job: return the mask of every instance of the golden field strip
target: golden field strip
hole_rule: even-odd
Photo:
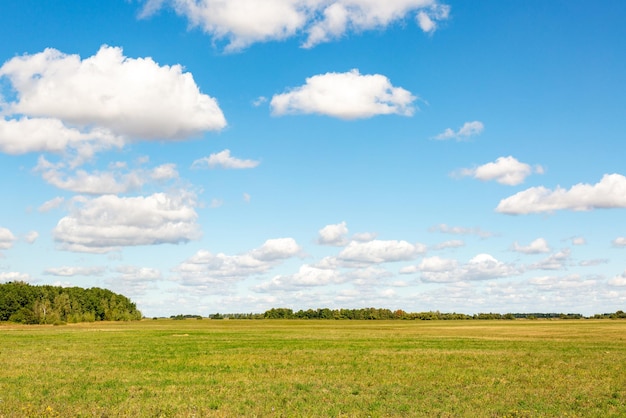
[[[89,417],[473,417],[626,417],[626,320],[407,321],[205,320],[146,320],[138,322],[109,322],[54,326],[0,324],[0,417],[80,416]]]

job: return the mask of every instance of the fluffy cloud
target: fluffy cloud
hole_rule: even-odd
[[[158,280],[162,278],[161,272],[157,269],[144,267],[128,266],[121,266],[116,268],[116,272],[120,274],[120,278],[124,280],[133,281],[151,281]]]
[[[49,268],[44,271],[44,274],[56,276],[68,277],[77,276],[100,276],[107,270],[103,267],[88,267],[66,266],[62,266],[64,267]]]
[[[432,139],[443,140],[453,139],[460,140],[468,138],[472,136],[479,135],[484,130],[484,126],[482,122],[478,121],[474,121],[470,122],[467,122],[456,132],[450,128],[448,128],[443,132]]]
[[[230,150],[226,149],[218,153],[211,154],[210,156],[195,160],[192,165],[192,168],[201,168],[205,167],[212,168],[237,169],[248,169],[257,167],[260,162],[253,160],[243,160],[231,157]]]
[[[0,152],[16,155],[34,152],[47,152],[60,153],[72,149],[84,158],[88,158],[96,151],[114,146],[119,147],[123,144],[123,139],[119,136],[113,134],[109,131],[102,129],[86,129],[82,131],[75,128],[70,128],[64,125],[62,121],[54,118],[36,118],[23,117],[15,119],[0,119]]]
[[[178,174],[174,164],[165,164],[150,170],[133,170],[126,173],[114,168],[107,172],[96,171],[90,173],[84,170],[77,170],[71,175],[66,172],[66,163],[52,163],[40,156],[35,171],[41,173],[43,179],[48,183],[60,189],[85,194],[119,194],[138,190],[150,180],[162,182],[168,180],[177,178]],[[126,168],[122,164],[119,168]]]
[[[393,87],[388,78],[380,74],[368,75],[361,75],[357,69],[344,73],[328,73],[307,78],[305,85],[292,89],[286,93],[274,95],[270,103],[273,115],[298,114],[320,114],[343,119],[349,119],[368,118],[376,115],[397,114],[408,116],[412,115],[413,111],[412,103],[416,98],[408,91],[399,87]]]
[[[62,197],[56,197],[43,203],[38,209],[38,211],[44,213],[60,207],[65,201],[66,200]]]
[[[113,251],[125,246],[150,245],[166,243],[179,243],[199,238],[200,231],[195,210],[195,196],[186,194],[172,195],[157,193],[149,196],[129,197],[120,197],[113,195],[106,195],[91,199],[82,198],[75,199],[72,213],[60,220],[53,231],[54,239],[61,244],[61,248],[72,251],[102,253]]]
[[[412,244],[406,241],[388,240],[373,240],[366,242],[360,242],[352,241],[337,255],[337,260],[345,264],[377,264],[389,262],[402,261],[415,259],[420,254],[426,252],[426,247],[422,244]]]
[[[626,208],[626,177],[619,174],[607,174],[595,185],[581,183],[573,186],[568,190],[558,187],[554,191],[543,187],[533,187],[502,200],[496,208],[497,212],[516,215],[521,214],[552,212],[559,210],[585,211],[604,208]]]
[[[298,272],[292,275],[286,276],[275,276],[269,281],[258,286],[253,289],[258,292],[267,292],[275,290],[283,290],[287,288],[298,287],[325,286],[323,285],[341,283],[346,280],[337,270],[325,269],[320,268],[306,264],[300,267]]]
[[[4,282],[25,281],[29,281],[31,280],[31,276],[29,274],[17,272],[0,272],[0,282]]]
[[[459,176],[470,176],[480,180],[487,181],[494,180],[501,184],[508,185],[517,185],[523,183],[527,176],[534,172],[539,173],[543,173],[543,167],[537,166],[534,170],[530,165],[520,162],[512,156],[506,157],[499,157],[495,162],[491,162],[472,169],[463,169],[457,172]]]
[[[6,228],[0,227],[0,250],[4,250],[12,248],[13,245],[16,240],[16,238],[10,230]]]
[[[529,283],[544,291],[558,291],[591,288],[595,287],[597,284],[597,280],[584,280],[578,275],[573,274],[565,277],[549,276],[536,277],[529,280]]]
[[[0,150],[13,154],[36,151],[59,151],[86,143],[97,144],[101,147],[120,146],[120,137],[147,139],[182,139],[205,131],[222,129],[227,123],[215,99],[200,92],[190,73],[185,73],[180,65],[161,66],[149,58],[129,58],[124,56],[121,48],[102,46],[96,54],[83,60],[77,55],[68,55],[50,48],[40,53],[15,57],[0,67],[0,77],[7,77],[17,94],[17,101],[5,104],[4,114],[23,115],[20,119],[3,120],[0,124]]]
[[[175,270],[180,276],[184,285],[204,285],[210,283],[220,283],[241,280],[247,277],[264,273],[285,260],[296,256],[301,252],[301,248],[293,238],[268,239],[261,247],[240,255],[229,255],[221,253],[213,254],[205,250],[200,250],[193,256],[179,265]]]
[[[626,237],[617,237],[612,241],[612,245],[616,247],[626,247]]]
[[[485,231],[478,227],[472,228],[454,226],[450,226],[446,224],[440,224],[429,228],[429,232],[439,232],[457,235],[475,235],[481,238],[488,238],[494,236],[495,234],[489,231]]]
[[[626,287],[626,270],[620,275],[618,275],[609,280],[608,283],[611,286],[622,287]]]
[[[435,282],[439,283],[464,281],[494,279],[511,276],[519,273],[517,269],[513,266],[499,261],[489,254],[479,254],[463,265],[459,265],[458,261],[453,259],[445,259],[438,257],[431,257],[423,259],[418,268],[421,273],[421,280],[425,282]]]
[[[340,246],[346,245],[348,241],[346,237],[348,233],[348,229],[345,221],[338,224],[334,224],[328,225],[321,229],[319,232],[317,243],[321,245]]]
[[[457,248],[465,246],[465,242],[461,240],[449,240],[438,244],[433,247],[433,249],[437,250],[441,250],[451,248]]]
[[[227,51],[237,51],[254,43],[285,39],[302,33],[307,37],[301,46],[308,48],[340,37],[347,32],[361,32],[367,30],[384,28],[393,23],[401,20],[410,13],[416,13],[415,17],[419,26],[424,32],[431,33],[436,30],[438,22],[448,19],[450,6],[440,4],[435,0],[403,0],[389,1],[353,0],[267,0],[260,2],[253,0],[147,0],[142,11],[142,17],[150,16],[166,4],[170,5],[178,14],[186,17],[193,26],[197,26],[217,40],[228,40]]]
[[[544,238],[538,238],[530,243],[528,246],[520,246],[516,241],[513,245],[513,249],[514,251],[526,254],[533,254],[546,253],[550,251],[550,248],[547,242]]]
[[[558,252],[553,254],[547,258],[538,262],[538,263],[533,264],[529,267],[530,269],[551,270],[558,270],[565,269],[571,255],[571,250],[566,248]]]
[[[24,241],[25,241],[30,244],[32,244],[38,239],[39,235],[40,234],[36,231],[29,231],[24,237]]]

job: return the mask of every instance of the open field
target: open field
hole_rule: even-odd
[[[0,417],[46,416],[135,417],[179,416],[184,417],[220,416],[315,417],[319,416],[532,417],[626,417],[626,320],[535,321],[406,321],[192,320],[146,320],[141,322],[80,324],[63,326],[20,326],[0,323]]]

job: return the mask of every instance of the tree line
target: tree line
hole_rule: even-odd
[[[103,321],[121,321],[140,320],[143,316],[129,298],[106,289],[96,288],[64,287],[47,285],[37,286],[18,281],[0,284],[0,321],[8,321],[27,324],[52,324]]]

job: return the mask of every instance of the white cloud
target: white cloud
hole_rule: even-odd
[[[458,261],[453,259],[446,259],[436,256],[428,257],[423,259],[417,267],[417,271],[426,272],[443,272],[456,269],[458,266]]]
[[[572,245],[585,245],[586,243],[586,239],[583,237],[574,237],[571,239]]]
[[[235,158],[230,155],[230,150],[226,149],[218,153],[211,154],[210,156],[195,160],[192,164],[192,168],[194,169],[207,167],[213,169],[213,168],[236,169],[248,169],[257,167],[260,162],[253,160],[243,160]]]
[[[513,265],[504,263],[487,254],[479,254],[463,265],[459,265],[458,261],[453,259],[445,259],[438,257],[425,258],[418,267],[421,272],[421,280],[425,282],[434,282],[439,283],[494,279],[511,276],[520,273]]]
[[[571,250],[566,248],[558,252],[553,254],[547,258],[538,262],[538,263],[533,264],[529,267],[530,269],[551,270],[558,270],[565,269],[570,258],[571,254]]]
[[[56,197],[43,203],[38,209],[38,211],[44,213],[50,211],[59,207],[64,203],[65,199],[62,197]]]
[[[0,272],[0,282],[4,282],[27,281],[31,281],[31,277],[29,274],[17,272]]]
[[[471,228],[454,226],[450,226],[446,224],[440,224],[429,228],[429,232],[439,232],[457,235],[475,235],[481,238],[488,238],[494,236],[495,234],[489,231],[485,231],[478,227]]]
[[[179,265],[175,270],[180,276],[183,284],[192,286],[221,283],[241,280],[247,277],[265,273],[285,260],[300,255],[301,247],[291,238],[268,239],[261,247],[240,255],[227,255],[222,253],[214,254],[205,250],[200,250],[193,256]]]
[[[523,183],[527,176],[533,173],[533,169],[530,165],[520,162],[512,156],[506,157],[499,157],[495,162],[491,162],[472,169],[462,169],[457,172],[459,176],[470,176],[483,181],[487,181],[494,180],[501,184],[514,186]],[[539,166],[534,169],[536,173],[544,172],[542,168]]]
[[[517,215],[522,214],[549,212],[561,210],[586,211],[596,209],[619,208],[626,208],[626,177],[619,174],[605,174],[599,182],[593,185],[580,183],[573,186],[568,190],[558,187],[554,191],[543,187],[533,187],[502,200],[497,206],[496,211],[501,213]]]
[[[44,271],[44,274],[56,276],[68,277],[79,276],[100,276],[107,270],[103,267],[89,267],[67,266],[62,267],[49,268]]]
[[[4,250],[12,248],[14,243],[16,240],[16,238],[10,230],[6,228],[0,227],[0,250]]]
[[[237,51],[254,43],[286,39],[303,33],[306,38],[301,46],[307,48],[336,39],[348,33],[384,28],[395,22],[400,21],[410,14],[414,13],[418,25],[424,32],[431,33],[436,30],[438,22],[448,19],[450,6],[440,4],[435,0],[404,0],[384,1],[358,0],[265,0],[261,2],[253,0],[147,0],[142,12],[142,17],[150,16],[166,4],[171,6],[178,14],[186,17],[192,26],[197,26],[217,40],[228,40],[226,51]]]
[[[294,287],[301,287],[322,286],[332,284],[341,283],[346,280],[338,271],[329,269],[323,269],[305,264],[300,267],[298,272],[292,275],[286,276],[275,276],[269,281],[258,286],[253,289],[258,292],[267,292],[275,290],[282,290]]]
[[[375,240],[367,242],[360,242],[352,241],[340,252],[337,258],[341,262],[350,264],[354,263],[359,264],[377,264],[389,262],[412,260],[426,251],[426,247],[422,244],[412,244],[406,241],[388,240]]]
[[[116,268],[116,272],[120,273],[120,278],[124,280],[135,281],[151,281],[160,280],[162,277],[160,270],[152,268],[145,267],[127,266],[121,266]]]
[[[612,241],[612,245],[616,247],[626,247],[626,237],[617,237]]]
[[[527,246],[520,246],[516,241],[513,245],[513,249],[514,251],[526,254],[537,254],[550,252],[550,248],[547,242],[544,238],[538,238],[533,241]]]
[[[34,171],[41,173],[43,179],[49,184],[61,189],[83,194],[117,194],[140,190],[142,186],[151,180],[161,182],[177,178],[178,174],[174,164],[165,164],[150,170],[132,170],[125,173],[120,170],[126,169],[126,164],[112,164],[109,171],[98,171],[90,172],[80,169],[71,174],[67,173],[67,167],[65,163],[52,163],[40,156]]]
[[[243,193],[243,199],[245,203],[250,203],[251,199],[251,195],[247,193]]]
[[[440,134],[436,135],[433,139],[440,140],[446,140],[451,139],[462,140],[474,136],[478,135],[483,132],[484,126],[482,122],[478,121],[474,121],[470,122],[466,122],[456,133],[453,129],[448,128]]]
[[[449,240],[438,244],[433,247],[433,249],[437,250],[441,250],[451,248],[457,248],[465,246],[465,242],[461,240]]]
[[[273,96],[270,103],[273,115],[298,114],[318,114],[345,119],[369,118],[376,115],[397,114],[408,116],[413,114],[412,102],[416,99],[409,91],[399,87],[393,87],[388,78],[380,74],[368,75],[361,75],[357,69],[344,73],[328,73],[311,77],[306,79],[306,84],[284,93]]]
[[[75,205],[71,214],[61,219],[53,231],[54,239],[60,243],[62,248],[71,251],[102,253],[113,251],[125,246],[149,245],[186,242],[200,237],[200,226],[196,223],[197,215],[194,209],[196,197],[189,194],[173,195],[158,193],[149,196],[129,197],[120,197],[113,195],[106,195],[91,199],[75,199]]]
[[[30,244],[32,244],[38,239],[39,235],[40,234],[36,231],[29,231],[24,237],[24,241],[25,241]]]
[[[76,160],[80,162],[90,158],[97,151],[114,147],[121,147],[124,142],[121,136],[116,135],[105,129],[97,128],[87,128],[80,130],[74,127],[67,127],[61,120],[53,118],[37,118],[22,117],[15,119],[0,119],[0,152],[15,155],[36,152],[64,153],[69,152],[77,154]]]
[[[609,280],[608,283],[610,286],[621,287],[626,287],[626,270],[620,275],[618,275]]]
[[[328,225],[321,229],[319,232],[317,243],[321,245],[340,246],[345,246],[348,242],[347,238],[348,230],[345,221],[338,224],[334,224]]]
[[[97,171],[90,173],[84,170],[78,170],[71,176],[64,172],[65,165],[63,163],[53,164],[47,161],[44,157],[40,157],[35,171],[40,172],[44,180],[48,183],[60,189],[86,194],[113,194],[124,193],[140,189],[144,181],[137,173],[133,172],[124,175],[114,172],[103,172]]]
[[[160,181],[164,181],[173,179],[177,179],[179,177],[179,173],[176,169],[176,165],[172,163],[167,163],[169,164],[164,164],[156,167],[151,171],[150,176],[153,180]]]
[[[536,277],[529,280],[529,283],[544,291],[559,291],[591,288],[597,285],[597,280],[583,280],[579,275],[573,274],[565,277],[549,276]]]
[[[180,139],[199,134],[204,131],[222,129],[227,123],[215,99],[200,92],[191,74],[184,72],[180,65],[161,66],[150,58],[129,58],[124,56],[121,48],[102,46],[95,55],[82,60],[78,55],[69,55],[51,48],[37,54],[18,56],[4,63],[0,70],[0,77],[7,77],[16,91],[18,101],[5,105],[5,112],[16,115],[49,119],[22,119],[18,121],[4,121],[3,125],[20,125],[22,131],[30,129],[31,136],[23,141],[26,148],[15,150],[11,141],[17,141],[14,137],[8,138],[1,134],[2,148],[22,152],[46,150],[59,151],[65,148],[69,142],[83,141],[96,134],[98,141],[110,144],[120,135],[125,137],[147,139]],[[38,137],[34,131],[42,126],[50,132],[64,135]],[[87,133],[82,133],[66,125],[84,127],[97,127]]]

